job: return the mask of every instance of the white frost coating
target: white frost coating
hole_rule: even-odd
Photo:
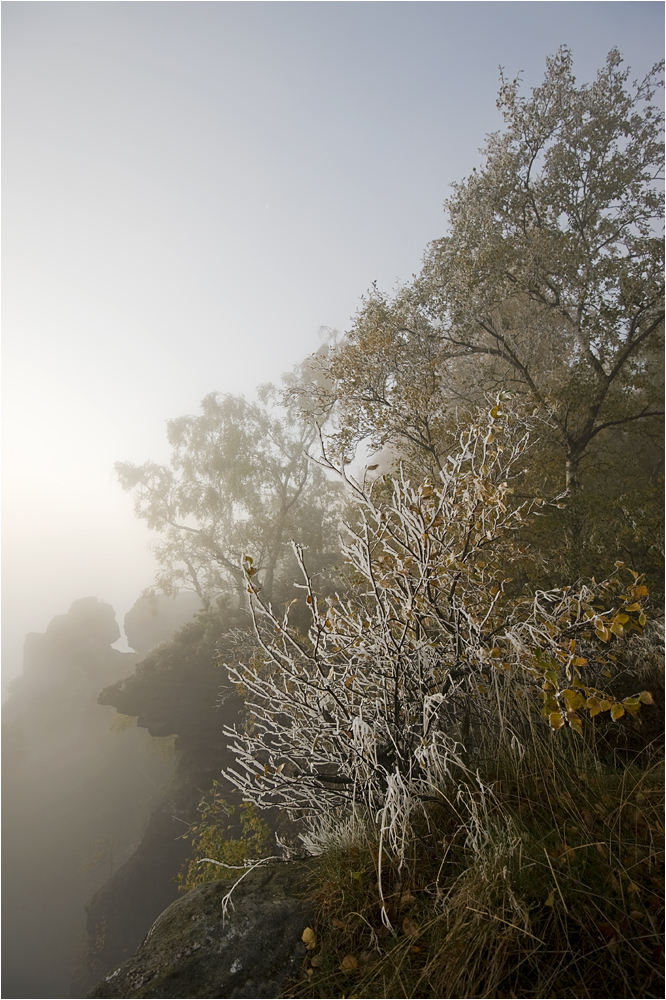
[[[526,440],[503,402],[462,433],[458,451],[450,455],[440,479],[412,485],[402,473],[393,479],[393,499],[376,503],[370,487],[353,482],[343,468],[338,472],[358,503],[356,523],[345,525],[341,555],[352,571],[346,593],[322,598],[305,564],[303,547],[293,543],[311,623],[306,637],[264,600],[254,584],[251,560],[243,559],[253,625],[261,653],[246,664],[227,664],[230,682],[243,686],[253,726],[245,732],[225,728],[236,763],[225,775],[258,808],[285,808],[307,826],[301,839],[313,854],[351,816],[351,823],[373,820],[379,835],[380,895],[382,848],[401,868],[420,826],[429,828],[436,808],[463,832],[469,849],[480,850],[484,843],[489,789],[483,785],[473,764],[481,736],[491,727],[517,757],[522,753],[521,739],[505,722],[507,698],[533,701],[544,694],[544,672],[574,649],[584,651],[590,626],[592,590],[567,588],[529,596],[511,596],[500,567],[521,561],[523,549],[512,539],[537,502],[512,495],[511,481],[521,473]],[[322,442],[322,465],[333,471]],[[551,700],[561,696],[554,687]]]

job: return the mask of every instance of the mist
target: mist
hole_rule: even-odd
[[[116,462],[168,464],[167,421],[196,412],[210,392],[255,398],[258,385],[279,380],[323,345],[330,330],[346,331],[368,288],[394,289],[418,272],[425,246],[444,232],[442,205],[452,184],[476,167],[486,135],[502,125],[495,103],[499,65],[534,87],[542,77],[545,58],[564,43],[573,50],[578,78],[590,80],[614,45],[639,78],[662,56],[663,6],[655,3],[4,3],[2,9],[3,103],[3,442],[2,689],[5,702],[4,859],[5,996],[82,996],[103,966],[80,967],[87,947],[85,905],[129,861],[146,832],[166,786],[181,790],[195,772],[207,781],[219,757],[187,763],[150,743],[178,735],[187,752],[196,758],[196,725],[189,718],[163,734],[154,718],[144,727],[110,728],[144,701],[143,683],[121,688],[138,663],[192,617],[200,602],[188,594],[179,613],[145,611],[145,642],[125,633],[125,617],[155,580],[158,533],[137,518],[113,468]],[[111,964],[132,944],[118,938]],[[175,898],[176,889],[165,881],[164,900]],[[96,699],[113,687],[105,705]]]

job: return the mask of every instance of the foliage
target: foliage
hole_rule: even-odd
[[[201,819],[191,826],[186,836],[192,843],[192,854],[177,877],[180,891],[187,891],[202,883],[228,877],[228,867],[240,868],[271,853],[273,836],[267,824],[250,803],[244,803],[237,807],[223,799],[216,780],[209,795],[201,800],[198,809]],[[236,824],[227,822],[238,812],[238,819]],[[234,837],[229,835],[240,828],[240,836]],[[213,864],[204,859],[213,858],[219,864]]]
[[[376,817],[382,842],[401,863],[429,801],[465,803],[470,844],[482,836],[475,802],[488,791],[473,776],[474,755],[492,732],[498,741],[520,744],[531,735],[525,721],[539,711],[554,732],[565,727],[583,736],[583,720],[607,712],[615,721],[653,701],[649,691],[633,692],[620,700],[599,686],[618,672],[618,655],[631,634],[640,634],[646,619],[641,605],[648,592],[635,572],[621,585],[619,575],[603,582],[527,596],[513,593],[502,566],[522,555],[511,535],[533,509],[530,502],[513,500],[509,485],[526,443],[512,435],[510,420],[499,404],[461,436],[458,452],[450,456],[438,484],[432,481],[413,486],[406,479],[394,480],[391,503],[375,504],[371,487],[350,483],[362,508],[360,525],[348,528],[342,551],[356,578],[352,591],[320,602],[297,546],[312,624],[306,637],[289,626],[289,612],[280,617],[255,593],[252,559],[245,559],[250,605],[262,656],[228,669],[230,679],[243,687],[253,719],[243,736],[228,728],[241,769],[226,772],[248,800],[263,808],[274,804],[316,818],[340,806],[368,808]]]
[[[533,412],[533,424],[558,450],[568,490],[580,488],[580,463],[598,437],[613,428],[649,423],[662,415],[663,244],[658,231],[664,208],[658,185],[663,176],[662,113],[653,102],[663,67],[655,66],[642,83],[627,87],[628,74],[614,49],[592,84],[577,86],[568,49],[563,48],[548,61],[544,82],[527,98],[520,95],[519,81],[502,78],[498,101],[506,128],[488,137],[483,167],[456,185],[447,205],[449,232],[428,247],[422,274],[390,300],[373,288],[346,340],[321,363],[331,386],[319,385],[314,393],[324,413],[338,408],[340,455],[368,435],[375,446],[393,440],[407,456],[418,455],[436,473],[451,444],[450,429],[460,407],[469,412],[487,391],[515,390]]]
[[[279,413],[273,405],[272,387],[265,387],[260,403],[250,403],[241,397],[211,393],[202,402],[202,415],[181,417],[168,423],[168,439],[173,451],[170,467],[148,462],[141,466],[117,462],[116,469],[122,488],[134,494],[136,515],[163,536],[153,549],[162,568],[156,584],[163,593],[173,593],[180,588],[194,589],[203,600],[231,590],[245,591],[239,556],[250,547],[263,574],[264,588],[271,594],[277,566],[288,550],[288,537],[297,525],[314,545],[328,519],[320,499],[326,491],[326,479],[309,463],[305,453],[314,433],[292,409]]]
[[[663,174],[662,115],[652,101],[664,65],[657,66],[630,93],[618,51],[612,50],[593,85],[576,87],[569,50],[561,49],[547,64],[546,78],[529,99],[519,96],[519,81],[502,80],[498,102],[505,121],[505,131],[489,137],[484,168],[454,187],[455,194],[447,203],[451,224],[449,235],[431,246],[423,278],[450,349],[500,358],[536,400],[558,436],[567,458],[567,486],[575,488],[578,462],[592,439],[601,431],[661,411],[661,396],[652,381],[663,322],[663,244],[654,227],[663,216],[663,201],[654,181]]]

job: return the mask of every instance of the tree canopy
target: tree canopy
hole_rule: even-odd
[[[316,432],[291,409],[281,411],[272,404],[274,394],[271,387],[264,387],[259,402],[248,402],[242,397],[210,393],[202,402],[199,416],[183,416],[168,422],[168,439],[172,449],[171,465],[116,463],[116,472],[123,488],[133,493],[136,515],[162,536],[153,547],[161,568],[157,580],[158,589],[169,594],[181,588],[195,590],[203,600],[234,588],[244,601],[245,585],[241,565],[242,554],[251,553],[267,595],[272,593],[278,564],[290,551],[290,532],[320,550],[328,519],[322,497],[330,486],[321,470],[306,458]]]
[[[498,102],[506,127],[489,136],[481,168],[459,183],[445,205],[449,220],[448,233],[428,246],[421,275],[390,299],[373,289],[345,342],[325,364],[333,387],[320,396],[325,407],[337,402],[347,447],[368,433],[377,445],[392,439],[421,452],[436,469],[450,446],[446,417],[459,405],[477,405],[484,392],[513,388],[535,413],[543,431],[553,438],[562,456],[566,487],[573,493],[580,487],[580,463],[594,439],[604,431],[662,415],[660,379],[663,324],[663,204],[659,185],[663,178],[663,116],[654,101],[664,65],[655,66],[642,82],[630,86],[618,50],[612,50],[592,85],[577,85],[570,52],[563,47],[548,61],[544,82],[527,97],[520,95],[520,79],[501,80]]]

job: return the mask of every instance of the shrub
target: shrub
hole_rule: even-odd
[[[514,745],[522,753],[540,713],[553,731],[568,729],[583,737],[583,718],[609,713],[614,722],[652,700],[648,691],[632,693],[620,700],[607,691],[620,668],[619,654],[631,635],[641,633],[646,620],[642,602],[648,593],[638,574],[622,570],[603,582],[527,595],[512,593],[507,567],[527,555],[516,541],[516,530],[544,502],[515,498],[511,487],[520,474],[527,440],[517,434],[500,400],[483,419],[462,434],[459,449],[448,460],[438,483],[431,480],[413,485],[403,477],[393,480],[390,502],[375,502],[371,486],[346,480],[360,504],[359,524],[347,525],[341,548],[352,573],[349,591],[320,601],[299,546],[294,546],[303,574],[302,588],[312,621],[307,637],[289,625],[289,610],[282,616],[262,600],[251,558],[243,559],[252,616],[261,654],[228,670],[230,678],[245,690],[252,719],[244,734],[228,728],[240,766],[226,775],[257,807],[279,806],[318,823],[323,815],[340,809],[369,811],[380,830],[380,858],[385,847],[402,865],[416,828],[433,802],[464,816],[468,842],[481,848],[488,789],[478,775],[475,762],[486,746]]]
[[[200,821],[192,826],[186,835],[192,842],[191,856],[177,877],[180,891],[188,891],[201,883],[228,877],[228,868],[240,868],[270,854],[273,842],[273,836],[267,824],[250,803],[243,803],[238,808],[223,798],[216,781],[210,794],[202,799],[199,806]],[[238,813],[236,822],[228,822]],[[241,836],[231,836],[235,832],[239,832]]]

